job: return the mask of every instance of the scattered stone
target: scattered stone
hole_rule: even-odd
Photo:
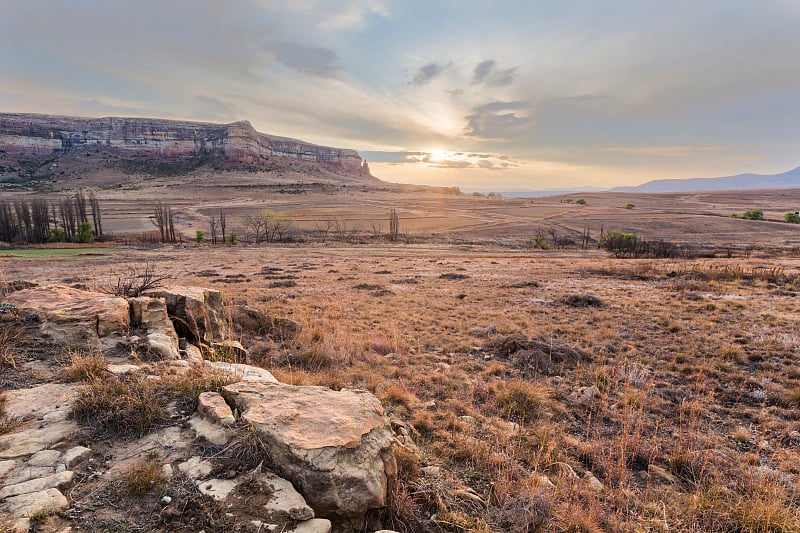
[[[204,417],[213,422],[228,426],[235,424],[235,418],[232,411],[224,399],[219,393],[210,391],[201,393],[199,397],[197,411]]]
[[[487,504],[486,501],[471,489],[467,488],[468,489],[462,489],[456,490],[452,493],[453,497],[469,502],[479,507],[485,508]]]
[[[260,475],[259,481],[271,488],[271,497],[269,502],[265,506],[267,510],[274,512],[286,513],[293,520],[308,520],[314,518],[314,511],[308,505],[302,495],[298,493],[290,482],[270,472]]]
[[[648,470],[648,474],[652,476],[656,476],[663,481],[672,484],[677,484],[677,479],[673,475],[663,468],[656,465],[650,464]]]
[[[54,467],[32,467],[24,466],[10,473],[8,477],[4,481],[4,485],[12,485],[22,483],[33,479],[45,477],[52,475],[56,473]]]
[[[177,337],[172,337],[166,334],[160,332],[148,333],[146,339],[147,347],[151,354],[162,360],[175,360],[180,358],[180,356],[177,344]]]
[[[55,473],[57,474],[63,472],[67,470],[66,464],[62,463],[59,463],[56,467]]]
[[[69,502],[57,488],[49,488],[39,492],[27,493],[7,498],[0,508],[15,517],[25,517],[38,514],[43,512],[50,513],[62,510],[69,507]]]
[[[594,397],[597,392],[597,387],[594,385],[591,386],[586,388],[582,390],[582,393],[586,398],[591,399]]]
[[[592,472],[587,471],[584,476],[590,490],[594,492],[599,492],[603,491],[604,487],[603,483],[591,473]]]
[[[241,419],[251,424],[265,447],[265,452],[277,466],[279,474],[291,481],[316,512],[321,515],[360,516],[368,511],[385,505],[388,480],[396,475],[397,468],[392,449],[393,437],[380,402],[367,391],[344,390],[336,391],[323,387],[260,383],[245,381],[226,386],[222,394],[241,412]]]
[[[468,330],[468,334],[475,337],[488,337],[495,334],[497,330],[496,326],[491,325],[486,327],[473,327]]]
[[[72,482],[73,476],[73,471],[66,471],[46,477],[33,479],[20,483],[12,485],[7,485],[0,489],[0,499],[8,498],[13,496],[44,491],[48,489],[62,487]]]
[[[314,518],[306,521],[300,522],[292,529],[288,529],[286,533],[330,533],[331,529],[331,523],[329,520],[325,519]]]
[[[140,367],[136,365],[127,363],[121,364],[111,364],[107,365],[107,370],[111,373],[117,376],[122,376],[132,374],[139,373]]]
[[[205,364],[213,369],[224,371],[241,377],[243,381],[248,382],[275,383],[277,385],[278,381],[268,370],[246,364],[206,361]]]
[[[62,453],[57,450],[41,450],[30,457],[27,462],[27,466],[38,467],[51,467],[55,466]]]
[[[171,464],[167,463],[165,463],[162,467],[162,474],[165,479],[171,479],[173,475],[173,468]]]
[[[193,344],[187,344],[185,350],[184,357],[186,361],[193,365],[203,365],[204,359],[201,350]]]
[[[160,501],[162,505],[168,505],[172,502],[172,498],[170,496],[166,495],[162,497]]]
[[[178,464],[178,469],[194,480],[201,479],[205,477],[213,470],[213,466],[209,461],[198,456],[193,456],[186,461]]]
[[[194,416],[187,422],[195,432],[197,437],[202,437],[215,446],[223,446],[228,443],[233,433],[227,428],[212,422],[204,418],[198,416]]]
[[[237,480],[221,479],[211,479],[204,481],[197,480],[196,482],[198,489],[203,495],[208,496],[219,501],[226,499],[230,493],[234,490],[238,483]]]
[[[83,446],[76,446],[65,452],[62,461],[68,467],[72,467],[88,458],[92,455],[92,450]]]
[[[422,468],[422,471],[425,477],[436,478],[440,477],[442,472],[441,467],[437,466],[427,466]]]

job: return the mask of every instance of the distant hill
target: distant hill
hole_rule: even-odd
[[[611,190],[615,192],[681,192],[711,190],[773,189],[778,188],[793,188],[800,187],[800,166],[787,172],[773,175],[743,174],[734,176],[710,178],[668,179],[653,180],[638,186],[630,187],[618,187]]]
[[[111,117],[89,118],[34,114],[0,113],[0,182],[60,181],[106,174],[168,176],[189,175],[199,172],[233,172],[245,171],[316,179],[362,183],[378,183],[355,150],[320,146],[299,140],[259,133],[246,121],[223,124],[144,118]]]

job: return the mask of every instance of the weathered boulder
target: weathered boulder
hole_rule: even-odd
[[[246,361],[248,356],[248,352],[240,342],[235,340],[226,340],[213,343],[211,347],[214,356],[235,361]]]
[[[129,299],[130,309],[130,322],[132,326],[141,328],[146,331],[143,342],[144,346],[154,355],[160,359],[173,360],[179,358],[179,340],[172,322],[168,316],[167,307],[164,299],[143,296]]]
[[[149,290],[145,292],[145,296],[164,299],[167,311],[179,336],[187,338],[191,342],[200,342],[208,344],[224,340],[229,337],[228,321],[225,316],[222,295],[220,291],[197,287],[169,287]]]
[[[227,426],[231,426],[235,423],[235,419],[230,408],[223,398],[218,392],[208,391],[200,394],[198,400],[198,405],[197,409],[198,413],[213,422]]]
[[[241,419],[251,424],[266,448],[265,452],[277,467],[278,473],[291,482],[305,498],[319,516],[355,517],[385,505],[388,480],[396,475],[396,464],[392,449],[393,437],[380,402],[367,391],[346,390],[336,391],[323,387],[305,387],[244,381],[224,387],[222,395],[241,412]]]
[[[4,303],[16,306],[20,315],[37,315],[41,324],[40,329],[42,333],[55,341],[70,344],[88,344],[100,347],[99,339],[125,335],[129,326],[129,306],[127,301],[123,298],[97,292],[81,290],[61,285],[50,285],[19,290],[10,294],[4,299]]]
[[[4,393],[6,398],[5,414],[10,417],[24,420],[22,424],[13,431],[0,436],[0,459],[9,459],[34,454],[70,437],[77,429],[77,424],[68,418],[71,412],[71,403],[75,393],[75,386],[68,384],[45,384],[33,388],[8,391]]]
[[[238,377],[245,381],[253,382],[278,383],[278,381],[268,370],[246,364],[208,361],[204,365],[213,370],[226,372]]]
[[[287,341],[295,339],[299,334],[301,330],[300,324],[293,320],[286,318],[274,316],[261,309],[245,305],[240,305],[235,308],[232,316],[234,324],[243,330],[251,332],[260,335],[267,335],[279,341]]]

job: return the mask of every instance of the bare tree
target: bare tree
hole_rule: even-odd
[[[215,247],[217,245],[217,241],[218,221],[214,216],[210,216],[209,219],[210,234],[212,239],[212,243]]]
[[[94,228],[94,232],[95,236],[103,237],[102,219],[99,201],[94,192],[90,190],[88,198],[91,210]]]
[[[252,232],[255,243],[258,245],[265,236],[267,228],[266,226],[267,222],[266,217],[260,213],[256,215],[250,215],[246,216],[243,222],[246,229],[246,234],[245,241],[248,242],[250,233]]]
[[[327,216],[322,219],[314,221],[315,227],[317,232],[321,237],[321,241],[324,243],[327,239],[333,227],[333,217]]]
[[[219,224],[222,236],[222,239],[223,245],[226,241],[226,217],[224,212],[221,208],[219,214]]]
[[[392,208],[390,212],[389,219],[389,237],[390,241],[395,242],[398,240],[399,232],[399,216],[396,209]]]
[[[75,194],[74,198],[75,202],[76,217],[77,217],[80,223],[84,222],[88,222],[86,202],[86,199],[82,189],[79,189]]]
[[[162,243],[166,242],[167,238],[167,207],[162,203],[164,202],[159,202],[156,206],[154,212],[155,221],[160,233]]]

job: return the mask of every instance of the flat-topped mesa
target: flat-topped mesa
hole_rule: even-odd
[[[257,166],[272,156],[286,157],[340,167],[351,172],[369,173],[357,151],[316,145],[293,139],[259,133],[246,121],[223,124],[140,118],[105,117],[101,118],[86,118],[32,114],[0,113],[0,150],[10,154],[36,156],[63,155],[90,147],[120,149],[126,153],[161,156],[175,159],[225,156],[229,162]]]

